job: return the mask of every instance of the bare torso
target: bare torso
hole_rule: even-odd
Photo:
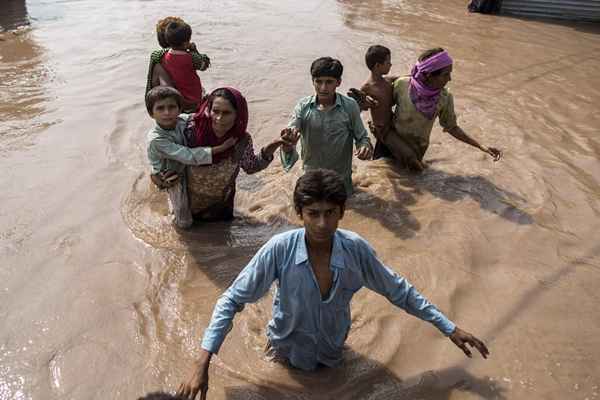
[[[331,289],[333,276],[330,266],[330,260],[331,252],[319,252],[315,251],[311,252],[309,249],[309,258],[311,266],[319,287],[322,299],[326,299]]]
[[[370,77],[360,89],[378,102],[377,106],[370,109],[373,123],[377,129],[378,133],[381,133],[383,137],[390,128],[392,124],[392,108],[394,104],[393,97],[393,86],[389,81],[383,78],[376,80]],[[383,138],[377,137],[378,140]]]

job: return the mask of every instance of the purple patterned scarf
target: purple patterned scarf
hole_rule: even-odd
[[[430,73],[447,67],[453,64],[453,60],[445,50],[432,56],[416,64],[413,68],[411,72],[409,95],[416,109],[429,119],[434,119],[437,105],[441,91],[441,89],[432,89],[424,85],[425,75]]]

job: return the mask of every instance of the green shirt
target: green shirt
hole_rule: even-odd
[[[301,133],[301,156],[304,169],[310,169],[323,168],[333,170],[339,173],[343,179],[348,194],[352,194],[352,182],[351,177],[352,171],[353,141],[357,148],[367,145],[371,146],[367,132],[360,117],[360,109],[355,100],[336,92],[335,106],[327,111],[319,111],[316,96],[308,96],[300,100],[295,107],[288,126],[298,128]],[[288,172],[298,159],[298,154],[295,149],[291,153],[280,152],[282,165]]]
[[[180,114],[177,121],[175,128],[170,130],[164,129],[157,125],[147,134],[147,153],[153,174],[169,170],[173,170],[177,172],[182,172],[186,165],[203,165],[212,163],[212,147],[197,147],[193,148],[187,147],[187,141],[184,134],[190,114]]]
[[[457,118],[454,110],[453,97],[446,88],[443,88],[440,94],[435,115],[433,119],[429,119],[421,113],[417,111],[410,97],[409,90],[409,85],[410,77],[406,76],[395,79],[394,86],[394,100],[395,104],[394,119],[395,133],[393,130],[391,134],[399,134],[417,153],[422,158],[429,144],[430,136],[436,117],[438,117],[440,124],[446,131],[457,126]]]

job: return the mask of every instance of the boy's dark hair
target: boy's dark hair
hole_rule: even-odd
[[[234,110],[238,111],[235,97],[231,92],[224,88],[220,88],[211,93],[210,98],[210,107],[212,110],[212,105],[215,98],[218,97],[224,98],[229,101],[229,102],[234,109]]]
[[[312,78],[325,77],[332,77],[339,80],[341,79],[343,71],[343,66],[339,60],[328,57],[322,57],[315,60],[311,65],[310,70]]]
[[[148,393],[146,396],[138,398],[137,400],[183,400],[183,398],[179,396],[175,395],[172,395],[165,392],[154,392],[152,393]]]
[[[369,47],[365,55],[365,61],[367,66],[369,70],[373,69],[377,63],[382,64],[386,61],[387,58],[391,56],[391,51],[387,47],[379,45],[374,45]]]
[[[343,212],[347,198],[347,195],[343,180],[337,172],[325,169],[313,169],[307,171],[304,175],[297,180],[293,195],[295,211],[299,214],[301,214],[303,207],[307,206],[316,202],[324,201],[339,205]]]
[[[177,103],[180,109],[182,108],[183,98],[179,91],[172,87],[168,86],[156,86],[149,91],[146,95],[145,100],[146,107],[149,114],[151,117],[153,114],[153,107],[157,101],[169,98],[173,98]]]
[[[170,47],[166,39],[165,34],[167,28],[170,23],[175,22],[185,24],[184,20],[178,17],[168,16],[158,21],[156,27],[157,39],[160,46],[165,49]]]
[[[421,62],[435,55],[444,51],[444,49],[440,47],[435,48],[429,49],[425,51],[418,57],[418,61]],[[442,69],[434,71],[433,71],[429,74],[431,75],[438,75],[441,73]]]
[[[171,48],[175,48],[180,47],[191,40],[192,32],[191,26],[184,22],[171,22],[167,27],[165,33],[165,37],[166,41]]]

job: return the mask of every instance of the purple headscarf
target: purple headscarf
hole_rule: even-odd
[[[437,105],[441,91],[441,89],[432,89],[424,85],[425,75],[430,73],[447,67],[453,64],[453,60],[445,50],[432,56],[416,64],[413,68],[411,72],[409,95],[416,109],[429,119],[433,119],[435,115]]]

